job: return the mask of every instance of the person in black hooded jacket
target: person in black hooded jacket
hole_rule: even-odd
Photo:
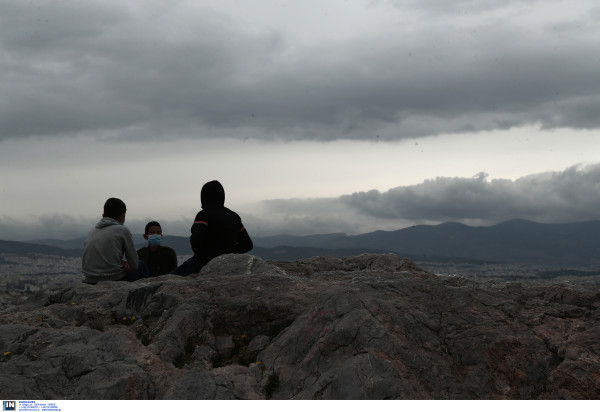
[[[190,243],[195,256],[185,262],[171,273],[184,276],[197,272],[212,259],[222,254],[235,253],[245,253],[253,249],[253,243],[238,214],[225,207],[225,192],[223,186],[216,180],[207,183],[202,187],[201,194],[202,210],[197,214],[191,229]]]

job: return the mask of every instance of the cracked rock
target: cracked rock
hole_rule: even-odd
[[[600,398],[600,294],[596,291],[577,291],[560,286],[486,285],[463,279],[440,278],[397,256],[370,254],[340,259],[324,256],[292,262],[269,262],[250,255],[227,255],[214,259],[198,274],[187,278],[169,275],[132,282],[102,282],[95,286],[79,283],[33,295],[27,302],[0,310],[0,385],[4,399],[596,399]]]

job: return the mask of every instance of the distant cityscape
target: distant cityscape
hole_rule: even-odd
[[[65,257],[52,255],[34,254],[27,256],[14,254],[0,253],[0,305],[10,304],[23,299],[30,295],[40,291],[61,288],[82,281],[81,266],[81,257]],[[181,263],[191,256],[179,256],[177,260]]]
[[[467,263],[441,262],[416,262],[420,267],[439,276],[457,276],[480,282],[493,282],[497,283],[518,282],[530,285],[547,285],[551,284],[576,289],[600,291],[600,271],[592,270],[588,267],[579,267],[559,268],[551,266],[544,266],[524,264],[490,263],[475,264]]]
[[[593,290],[600,291],[600,271],[594,271],[589,268],[561,268],[522,264],[465,263],[447,262],[415,262],[422,268],[439,276],[450,277],[460,277],[479,282],[485,282],[499,284],[510,282],[518,282],[530,285],[545,285],[552,284],[575,289]],[[4,306],[22,301],[31,295],[41,291],[65,287],[82,281],[81,268],[81,258],[38,254],[22,255],[6,253],[0,253],[0,305]],[[179,264],[191,256],[187,255],[178,257]]]

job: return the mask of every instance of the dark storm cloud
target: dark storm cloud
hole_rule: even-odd
[[[261,59],[264,53],[258,50],[269,46],[269,40],[247,36],[233,29],[234,24],[226,17],[206,11],[197,16],[182,16],[170,9],[148,11],[109,3],[40,2],[43,6],[29,13],[31,5],[11,1],[0,4],[0,49],[6,58],[2,60],[3,72],[1,83],[3,105],[0,114],[2,137],[36,134],[58,134],[89,130],[116,130],[159,122],[188,124],[205,122],[219,124],[226,110],[223,106],[234,97],[237,64],[250,68],[254,59]],[[171,13],[174,20],[161,16],[160,12]]]
[[[238,18],[187,2],[96,2],[3,0],[0,5],[0,139],[32,135],[59,135],[88,132],[143,140],[157,135],[205,137],[226,136],[240,137],[329,140],[342,138],[371,139],[376,135],[385,140],[459,132],[500,129],[538,122],[543,127],[597,128],[600,124],[600,59],[596,58],[600,25],[592,7],[585,13],[545,18],[544,8],[556,2],[528,2],[528,10],[519,2],[480,1],[442,2],[374,2],[371,7],[384,8],[398,15],[396,25],[383,25],[379,31],[359,33],[346,40],[328,38],[326,33],[301,43],[282,29],[251,29],[240,24]],[[524,9],[531,19],[513,19]],[[478,18],[463,17],[465,10]]]
[[[412,186],[398,187],[383,193],[375,190],[343,196],[338,200],[355,209],[359,214],[386,219],[400,219],[411,220],[415,222],[476,221],[495,223],[515,218],[520,218],[543,222],[554,223],[600,219],[600,165],[584,167],[572,167],[560,172],[551,172],[523,177],[514,181],[501,179],[488,181],[483,173],[471,178],[454,178],[440,177]]]

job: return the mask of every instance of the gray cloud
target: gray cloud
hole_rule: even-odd
[[[372,2],[373,8],[385,8],[395,17],[378,31],[359,32],[353,37],[340,40],[326,37],[300,43],[281,27],[254,29],[242,25],[234,12],[228,14],[186,2],[97,2],[4,0],[0,5],[0,139],[34,135],[65,135],[80,133],[131,139],[226,136],[292,140],[373,139],[390,140],[447,133],[500,129],[539,122],[544,127],[596,128],[600,126],[600,60],[596,56],[600,26],[593,13],[593,1],[573,10],[563,2],[451,2],[400,2]],[[563,15],[546,15],[543,9],[556,10],[563,3]]]
[[[247,226],[255,228],[261,235],[283,233],[308,234],[341,232],[356,234],[380,230],[395,230],[415,224],[436,224],[452,221],[485,226],[516,218],[526,219],[544,223],[565,223],[600,219],[600,164],[586,166],[577,165],[561,171],[530,175],[516,180],[499,179],[489,180],[484,172],[470,178],[440,177],[415,185],[398,187],[385,192],[375,190],[355,193],[335,198],[309,199],[282,199],[263,202],[265,209],[263,216],[254,214],[249,217]]]
[[[285,233],[299,235],[343,232],[349,234],[357,234],[380,230],[395,230],[415,224],[436,224],[452,221],[475,225],[489,225],[516,218],[526,219],[546,223],[561,223],[594,220],[600,219],[600,164],[584,166],[574,166],[561,171],[530,175],[514,180],[498,179],[488,180],[485,172],[471,178],[439,177],[415,185],[398,187],[384,192],[375,190],[332,198],[300,199],[280,199],[264,201],[252,208],[246,207],[238,210],[251,236],[265,236]],[[71,239],[85,235],[100,217],[74,217],[63,214],[49,214],[21,219],[0,216],[0,239],[27,240],[43,238]],[[188,219],[183,218],[176,220],[160,219],[165,234],[188,236],[193,214]],[[141,219],[132,215],[127,218],[126,225],[135,233],[142,233],[144,226],[150,218]]]
[[[340,201],[353,208],[360,214],[386,219],[400,219],[411,220],[415,222],[474,221],[493,223],[515,218],[529,219],[534,221],[556,223],[600,219],[600,164],[586,167],[574,166],[560,172],[550,172],[522,177],[514,181],[502,179],[488,181],[484,172],[472,178],[455,178],[441,177],[426,181],[418,185],[395,188],[383,193],[376,191],[362,192],[340,197]]]
[[[259,215],[253,215],[251,221],[261,232],[310,234],[314,233],[343,232],[354,234],[378,230],[392,230],[414,224],[434,224],[450,221],[487,225],[515,218],[522,218],[542,222],[563,222],[596,219],[600,218],[600,197],[596,182],[600,176],[600,165],[587,168],[573,167],[561,172],[527,176],[517,180],[487,180],[484,172],[472,178],[457,178],[439,177],[417,185],[398,187],[383,193],[376,190],[333,198],[317,199],[282,199],[263,202],[268,219],[261,219]]]

